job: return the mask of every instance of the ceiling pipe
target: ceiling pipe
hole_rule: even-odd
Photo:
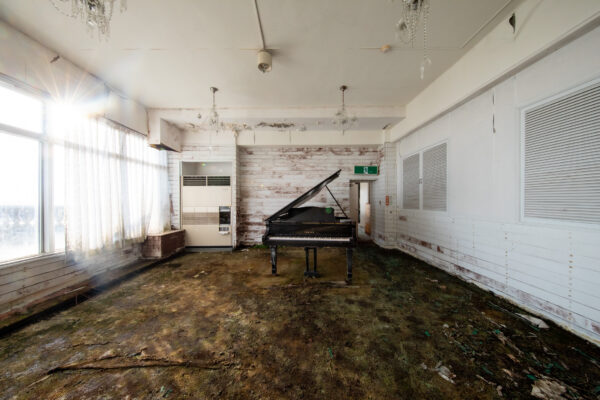
[[[263,30],[260,16],[258,7],[257,0],[254,0],[254,3],[256,15],[258,23],[259,30],[261,43],[262,45],[261,49],[264,50],[266,49],[265,43]]]

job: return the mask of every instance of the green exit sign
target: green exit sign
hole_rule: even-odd
[[[363,174],[374,175],[378,175],[378,166],[354,166],[354,174]]]

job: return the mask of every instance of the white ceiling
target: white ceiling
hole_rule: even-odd
[[[111,23],[111,38],[105,42],[89,35],[82,21],[62,16],[52,5],[51,0],[0,0],[0,18],[41,42],[77,64],[102,78],[114,87],[152,108],[205,108],[211,104],[210,86],[218,86],[217,104],[222,107],[269,107],[274,108],[336,106],[340,101],[338,87],[343,83],[349,86],[347,104],[377,106],[403,105],[452,64],[478,39],[492,20],[511,0],[431,0],[429,39],[430,54],[433,64],[422,82],[419,75],[421,41],[415,49],[394,41],[394,26],[399,16],[400,0],[258,0],[267,48],[275,48],[271,73],[262,74],[256,68],[256,50],[261,46],[253,0],[128,0],[128,10],[121,14],[116,10]],[[393,50],[384,54],[375,49],[390,43]]]

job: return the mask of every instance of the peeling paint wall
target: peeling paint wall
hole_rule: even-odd
[[[396,247],[456,275],[485,287],[600,343],[600,239],[600,227],[596,224],[579,225],[550,221],[543,223],[522,220],[520,216],[521,189],[520,110],[526,106],[600,77],[600,54],[597,50],[600,42],[600,28],[591,31],[398,142],[398,164],[405,158],[426,147],[447,141],[448,212],[440,212],[397,209]],[[398,198],[401,198],[402,180],[398,179]]]
[[[342,169],[341,176],[329,185],[331,190],[346,212],[349,213],[349,180],[357,178],[353,174],[353,166],[358,165],[376,165],[379,155],[378,146],[328,146],[300,147],[254,146],[252,147],[238,147],[240,201],[239,238],[240,243],[247,244],[260,243],[264,232],[264,219],[290,202],[337,170]],[[336,208],[336,214],[342,215],[327,191],[323,191],[310,202],[304,205],[329,206]]]

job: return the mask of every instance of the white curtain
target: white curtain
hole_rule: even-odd
[[[148,233],[160,233],[169,227],[167,160],[166,152],[149,148],[145,137],[100,118],[86,118],[58,113],[50,118],[51,131],[54,137],[64,143],[65,165],[66,176],[65,181],[66,251],[74,256],[121,246],[127,241],[142,242]]]

